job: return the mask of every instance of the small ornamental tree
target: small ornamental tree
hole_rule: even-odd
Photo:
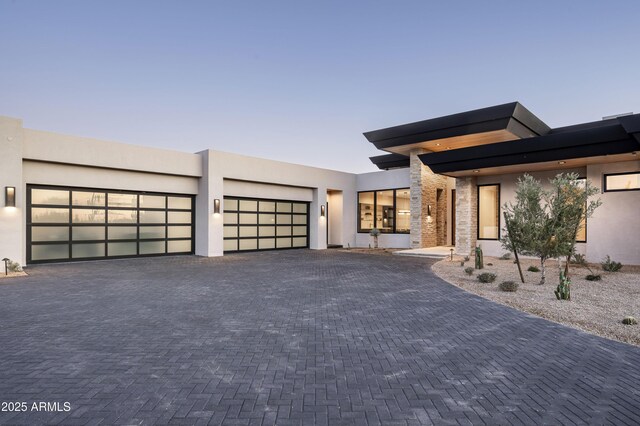
[[[584,222],[601,204],[600,200],[588,201],[598,191],[588,181],[580,179],[576,172],[567,174],[559,174],[550,181],[552,187],[549,191],[544,190],[540,182],[527,174],[517,180],[515,203],[506,203],[503,208],[507,225],[502,242],[504,248],[515,253],[539,257],[541,266],[541,285],[546,281],[546,261],[551,258],[558,258],[560,271],[562,271],[561,258],[569,259],[575,252],[576,237]]]
[[[381,233],[379,229],[375,228],[372,228],[370,232],[370,236],[372,236],[374,241],[374,248],[377,249],[378,247],[378,238],[380,234]]]

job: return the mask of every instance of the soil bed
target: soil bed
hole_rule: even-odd
[[[540,266],[536,259],[521,259],[525,283],[521,283],[516,265],[511,260],[502,260],[492,257],[485,257],[484,262],[485,267],[482,271],[474,270],[473,275],[469,277],[464,271],[465,267],[474,266],[474,257],[461,266],[462,257],[454,257],[453,261],[445,259],[434,264],[432,268],[437,275],[452,284],[483,297],[499,303],[604,337],[640,346],[640,325],[624,325],[621,320],[628,315],[640,320],[640,267],[625,265],[620,272],[603,272],[600,265],[588,265],[593,272],[602,276],[602,281],[588,281],[584,278],[591,273],[586,267],[574,265],[570,266],[571,290],[571,301],[558,301],[553,293],[558,283],[558,268],[556,262],[547,261],[547,281],[545,285],[539,285],[541,272],[527,272],[529,266]],[[504,281],[514,281],[520,285],[516,292],[503,292],[497,286]],[[498,275],[494,283],[480,283],[477,279],[477,275],[482,272],[491,272]]]

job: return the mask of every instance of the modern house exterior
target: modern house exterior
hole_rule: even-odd
[[[0,117],[0,183],[3,199],[0,209],[0,256],[18,260],[23,264],[179,254],[218,256],[236,252],[301,248],[324,249],[330,246],[366,247],[372,242],[369,233],[372,228],[381,229],[380,243],[383,247],[410,248],[453,246],[458,254],[467,254],[479,243],[488,255],[501,255],[501,206],[514,198],[515,182],[525,171],[544,181],[560,172],[575,171],[601,189],[602,204],[579,237],[579,249],[591,261],[599,261],[607,254],[624,263],[640,264],[640,159],[640,114],[552,129],[516,102],[364,133],[369,142],[388,154],[370,158],[380,172],[354,174],[209,150],[194,154],[115,143],[24,128],[20,119]]]

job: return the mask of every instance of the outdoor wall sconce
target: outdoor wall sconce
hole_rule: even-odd
[[[214,199],[213,202],[213,211],[214,215],[219,215],[220,213],[220,199]]]
[[[430,203],[427,207],[427,216],[431,216],[432,208],[431,210],[431,206]]]
[[[320,216],[324,218],[326,214],[326,208],[324,204],[320,206]]]
[[[15,197],[15,187],[10,186],[6,186],[8,187],[5,187],[5,206],[8,207],[14,207],[16,206]]]

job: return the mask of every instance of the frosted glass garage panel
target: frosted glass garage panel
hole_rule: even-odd
[[[163,226],[141,226],[139,229],[139,239],[162,239],[166,238],[166,228]]]
[[[69,223],[69,208],[31,208],[31,221],[34,223]]]
[[[259,249],[272,249],[276,248],[276,240],[273,238],[262,238],[260,239],[259,240]]]
[[[300,236],[306,236],[307,234],[307,227],[305,226],[294,226],[293,229],[293,235]]]
[[[277,248],[290,248],[292,247],[292,243],[291,238],[277,238]]]
[[[301,203],[293,203],[293,212],[296,213],[307,213],[307,204]]]
[[[140,255],[147,254],[160,254],[165,253],[166,245],[165,241],[150,241],[146,242],[140,242]]]
[[[239,229],[239,236],[242,237],[256,237],[258,234],[258,228],[254,226],[241,226]]]
[[[260,226],[259,229],[259,234],[261,237],[268,236],[275,236],[275,234],[276,228],[273,226]]]
[[[238,214],[234,212],[230,213],[231,212],[225,212],[224,215],[224,224],[237,224],[238,222]]]
[[[106,213],[104,209],[82,209],[74,208],[72,211],[72,223],[105,223]]]
[[[247,211],[251,212],[259,210],[258,209],[258,202],[255,200],[239,200],[239,210],[242,211]]]
[[[258,248],[257,241],[259,240],[255,239],[252,239],[248,240],[239,240],[239,250],[257,250]]]
[[[90,226],[84,226],[82,227],[76,226],[72,228],[72,238],[74,241],[91,240],[105,240],[105,226],[98,227]]]
[[[62,259],[68,259],[69,255],[69,244],[48,244],[46,245],[35,245],[31,247],[31,259],[35,261],[53,260]]]
[[[224,228],[223,237],[228,238],[234,238],[238,236],[238,228],[235,226],[225,226]]]
[[[31,189],[31,203],[34,204],[64,205],[69,205],[69,190],[37,189]]]
[[[259,211],[262,212],[275,212],[276,210],[276,203],[271,201],[260,201],[259,204]]]
[[[72,191],[72,204],[75,206],[89,206],[104,207],[106,203],[106,193],[102,192]]]
[[[139,195],[139,208],[144,209],[148,209],[155,208],[162,209],[166,208],[166,196],[146,195]]]
[[[298,225],[303,225],[307,224],[307,215],[294,215],[293,218],[293,224]]]
[[[166,223],[166,215],[165,211],[151,211],[139,210],[139,219],[140,223]]]
[[[137,223],[138,219],[137,214],[137,210],[109,210],[108,215],[108,223]]]
[[[293,240],[293,247],[297,247],[299,248],[306,247],[307,243],[307,241],[306,237],[294,237]]]
[[[183,197],[175,197],[171,196],[169,197],[168,198],[168,208],[171,209],[177,209],[190,210],[192,207],[192,203],[191,198]]]
[[[72,258],[76,259],[79,258],[84,258],[105,257],[105,243],[85,243],[81,244],[72,244]]]
[[[114,227],[112,226],[108,228],[108,239],[111,240],[136,239],[137,239],[137,227]]]
[[[277,236],[288,236],[292,235],[292,230],[291,226],[278,226],[277,229]]]
[[[191,247],[192,245],[191,240],[177,240],[175,241],[168,241],[167,244],[167,249],[168,253],[186,252],[190,252],[191,251]]]
[[[137,195],[133,194],[109,193],[108,196],[108,207],[137,207]]]
[[[232,199],[224,198],[223,203],[223,210],[236,211],[238,210],[238,200],[234,199]]]
[[[68,241],[69,237],[69,230],[68,226],[39,226],[32,228],[31,236],[31,240],[37,242],[60,241]]]
[[[168,223],[182,223],[187,224],[191,223],[192,219],[191,216],[191,212],[179,212],[169,211],[168,214]]]
[[[192,229],[191,226],[169,226],[168,229],[168,238],[191,238],[192,233]]]
[[[226,251],[237,251],[238,249],[238,240],[234,239],[235,240],[224,240],[223,246],[223,250]]]
[[[110,241],[108,244],[108,256],[129,256],[137,254],[137,242],[119,242],[115,243]]]

